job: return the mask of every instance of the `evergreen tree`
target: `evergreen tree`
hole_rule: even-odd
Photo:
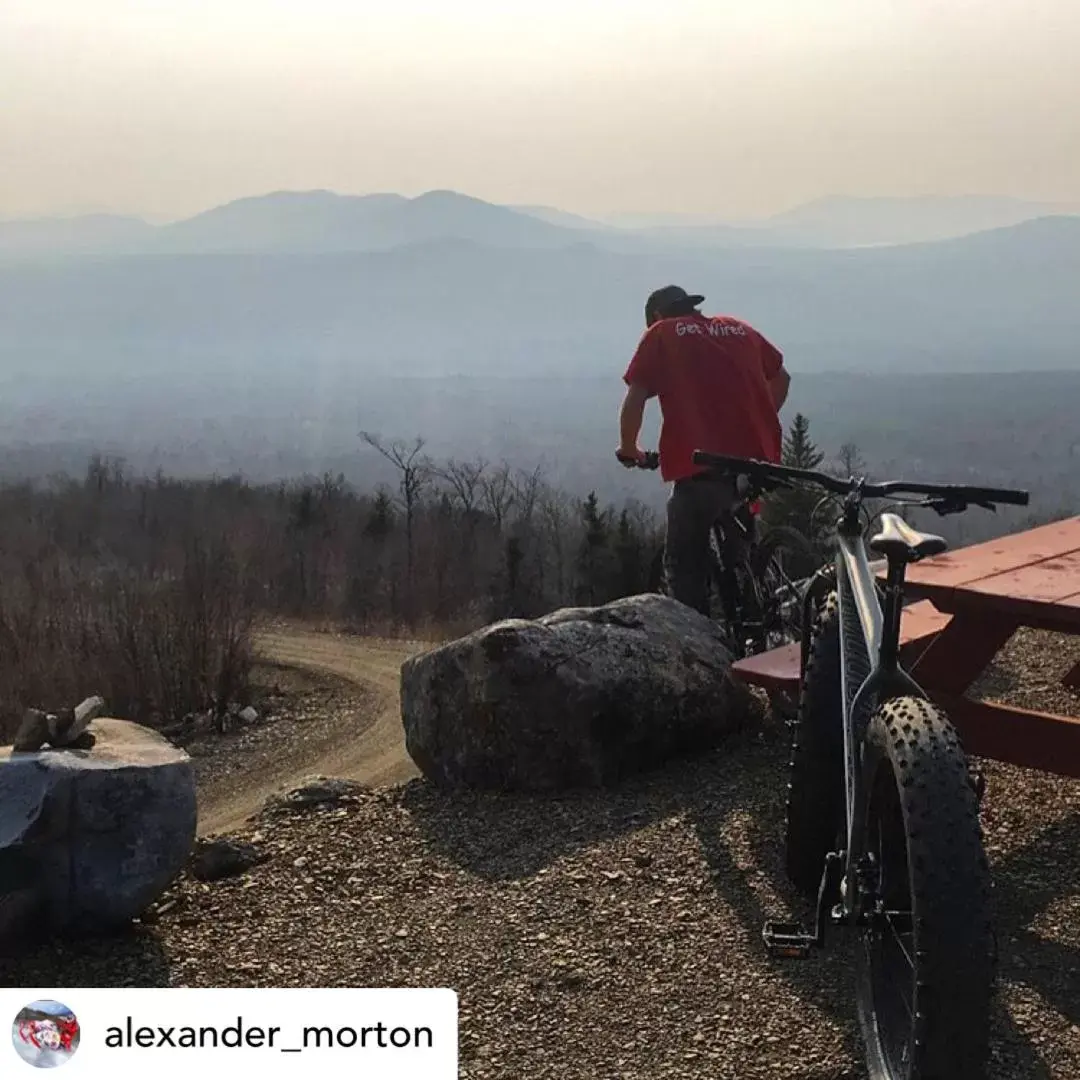
[[[824,459],[824,455],[811,440],[809,433],[809,421],[802,413],[796,413],[790,429],[783,442],[781,461],[782,465],[804,469],[817,469]]]
[[[823,506],[815,515],[814,511],[823,496],[818,490],[800,487],[773,492],[766,498],[762,516],[766,527],[786,526],[798,530],[819,549],[824,547],[831,524],[827,510]],[[783,442],[781,460],[783,465],[795,468],[812,470],[819,469],[825,457],[810,437],[809,421],[803,414],[797,413]]]
[[[581,506],[581,519],[584,531],[578,555],[576,599],[578,603],[595,605],[610,599],[612,586],[613,553],[611,549],[611,531],[610,512],[601,510],[595,492],[591,492]]]
[[[646,562],[644,538],[636,530],[625,508],[620,515],[615,536],[615,552],[618,570],[618,595],[623,596],[635,595],[646,589],[648,568]]]
[[[393,528],[393,508],[392,495],[384,488],[380,488],[373,501],[370,513],[363,529],[364,534],[379,544],[389,535]]]

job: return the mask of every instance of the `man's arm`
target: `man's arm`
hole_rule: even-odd
[[[775,375],[767,383],[776,411],[779,413],[788,396],[791,380],[791,376],[784,367],[780,367]]]
[[[619,419],[620,437],[619,455],[637,461],[643,454],[637,445],[643,420],[645,404],[651,395],[642,384],[634,382],[629,384],[621,407]]]
[[[637,447],[646,401],[658,393],[658,373],[660,365],[660,329],[658,324],[645,332],[623,377],[628,388],[621,407],[619,419],[620,443],[617,455],[628,466],[642,459],[642,451]]]

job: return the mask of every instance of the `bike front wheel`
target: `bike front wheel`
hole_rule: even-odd
[[[977,794],[960,740],[945,714],[931,703],[914,697],[887,701],[872,717],[866,735],[863,780],[868,793],[862,838],[865,855],[862,906],[865,919],[857,952],[857,1005],[871,1076],[885,1080],[973,1080],[985,1076],[994,965],[989,900],[990,877],[979,826]]]

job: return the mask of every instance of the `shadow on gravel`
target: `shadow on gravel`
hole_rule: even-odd
[[[1080,948],[1046,938],[1031,925],[1061,897],[1080,894],[1080,812],[1073,812],[1063,819],[1048,826],[1021,848],[994,865],[996,923],[998,927],[1001,975],[1008,981],[1025,985],[1039,994],[1074,1026],[1080,1026]]]
[[[169,961],[153,931],[135,924],[129,930],[105,936],[75,939],[56,939],[37,949],[10,956],[0,956],[5,985],[19,987],[49,986],[56,984],[57,972],[62,973],[64,986],[96,988],[145,987],[169,987]]]
[[[724,748],[705,758],[674,763],[652,773],[630,779],[614,788],[581,790],[551,794],[483,793],[465,790],[446,792],[420,780],[410,782],[401,795],[401,805],[408,810],[432,848],[483,880],[514,880],[530,877],[559,859],[677,815],[695,814],[713,805],[722,814],[740,807],[756,788],[760,800],[761,785],[772,783],[778,747],[765,750],[761,735],[734,736]]]
[[[484,880],[513,880],[529,877],[561,858],[671,817],[683,816],[698,836],[717,896],[734,911],[750,942],[759,942],[762,926],[768,918],[810,919],[810,904],[792,891],[784,873],[781,841],[785,811],[787,746],[779,732],[739,736],[707,759],[677,763],[609,790],[593,790],[546,796],[445,793],[417,780],[403,793],[402,803],[435,850]],[[1062,866],[1080,868],[1080,813],[1048,827],[1019,851],[993,867],[1002,982],[1027,984],[1073,1024],[1080,1024],[1080,950],[1050,941],[1029,928],[1031,923],[1055,898],[1080,890],[1080,881],[1062,881]],[[855,937],[849,932],[833,931],[827,950],[802,961],[772,961],[761,958],[793,992],[840,1023],[849,1033],[849,1053],[860,1059],[853,994]],[[992,1022],[993,1056],[991,1078],[1022,1077],[1040,1080],[1054,1075],[1030,1039],[1017,1026],[1000,998]]]
[[[735,737],[708,758],[674,763],[614,788],[542,796],[439,792],[423,782],[414,782],[401,800],[434,849],[480,878],[491,880],[527,878],[561,858],[668,818],[683,817],[698,837],[716,894],[735,912],[753,949],[759,942],[764,921],[794,910],[801,917],[805,912],[784,878],[779,839],[782,834],[788,750],[784,731],[772,728]],[[762,964],[770,964],[799,997],[840,1021],[851,1032],[849,1052],[858,1059],[848,949],[835,947],[805,961],[769,962],[761,944]],[[780,897],[779,906],[766,910],[761,893]],[[732,815],[740,815],[742,827],[733,843]]]

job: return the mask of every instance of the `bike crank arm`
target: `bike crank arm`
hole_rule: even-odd
[[[828,921],[837,919],[831,907],[831,900],[836,895],[843,866],[843,859],[839,853],[832,852],[827,855],[818,892],[813,931],[805,929],[802,924],[769,921],[765,925],[761,934],[769,955],[779,958],[796,959],[807,957],[813,949],[823,947],[825,940],[825,928]]]

